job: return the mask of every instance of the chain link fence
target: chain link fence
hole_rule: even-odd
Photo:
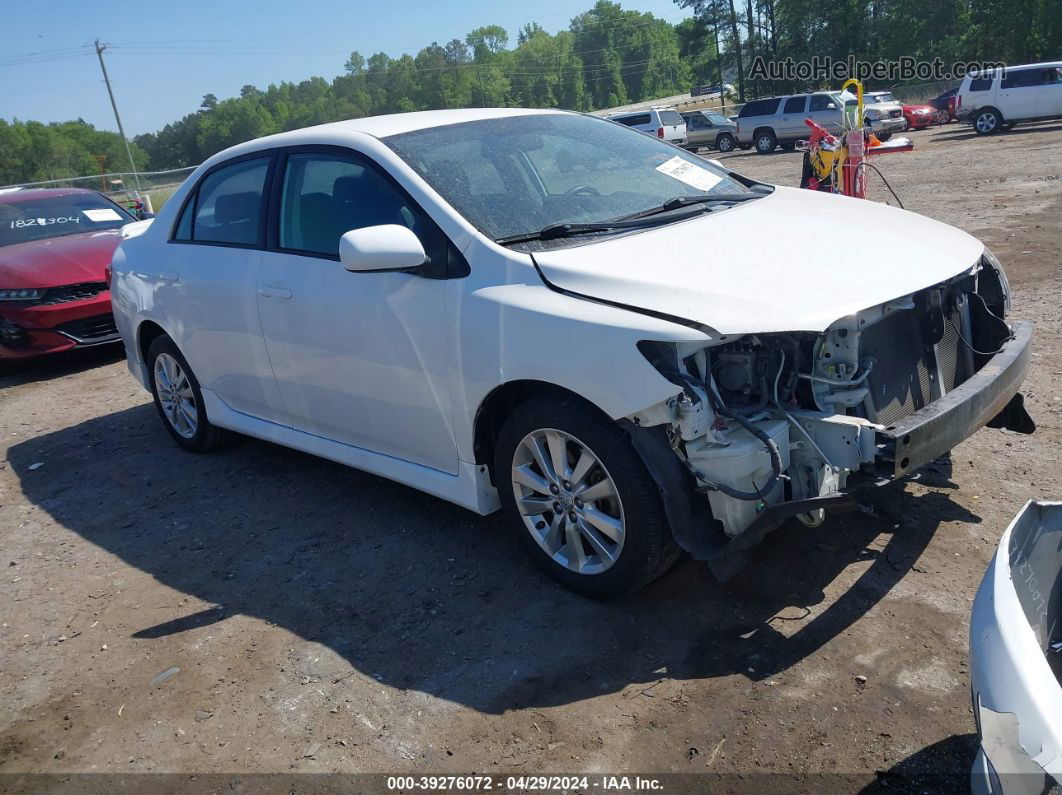
[[[133,173],[129,172],[122,172],[89,176],[74,177],[13,185],[0,187],[0,190],[12,188],[53,188],[72,187],[85,188],[98,191],[120,202],[139,197],[147,203],[151,211],[157,212],[197,166],[165,171]]]

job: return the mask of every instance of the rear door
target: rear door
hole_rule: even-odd
[[[155,297],[169,324],[169,332],[189,362],[202,387],[211,390],[237,411],[276,422],[283,411],[261,332],[255,291],[265,237],[265,197],[274,156],[269,153],[243,157],[221,164],[206,174],[186,201],[160,267]]]
[[[780,140],[794,140],[808,137],[810,130],[804,123],[807,110],[807,95],[798,95],[787,98],[782,105],[781,116],[776,134]]]
[[[682,116],[675,110],[661,110],[657,112],[658,120],[664,131],[663,139],[672,142],[681,142],[687,139],[686,123]]]

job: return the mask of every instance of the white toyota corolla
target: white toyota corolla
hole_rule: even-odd
[[[906,476],[988,423],[1031,432],[1018,390],[1028,365],[1030,327],[1004,319],[1010,301],[1004,270],[981,242],[958,230],[911,213],[865,201],[762,184],[615,123],[566,111],[478,110],[424,112],[353,120],[275,135],[227,149],[200,166],[153,220],[127,225],[113,263],[113,305],[133,374],[150,392],[176,443],[196,453],[210,449],[226,429],[272,441],[382,475],[484,514],[504,508],[519,540],[551,577],[583,593],[604,597],[631,591],[661,574],[684,548],[725,579],[741,564],[743,551],[788,518],[819,524],[826,509],[852,508],[856,486]],[[908,255],[886,264],[862,256],[866,229],[886,229]]]

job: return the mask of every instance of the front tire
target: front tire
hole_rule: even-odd
[[[570,395],[545,395],[531,399],[517,407],[503,425],[495,447],[494,475],[501,501],[519,543],[545,573],[563,586],[592,598],[605,599],[633,592],[665,572],[678,557],[656,485],[626,433],[600,412]]]
[[[974,119],[974,128],[977,134],[982,135],[990,135],[996,133],[1003,127],[1004,121],[1002,116],[999,111],[993,108],[989,108],[978,111]]]
[[[226,432],[210,423],[207,418],[199,383],[183,355],[169,336],[162,335],[156,338],[150,345],[147,357],[147,364],[155,406],[167,430],[180,447],[191,452],[204,453],[216,447],[226,439]]]
[[[721,153],[727,153],[731,152],[735,149],[737,142],[733,135],[729,133],[722,133],[717,136],[716,143],[716,149]]]

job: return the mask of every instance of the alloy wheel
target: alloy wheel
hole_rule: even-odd
[[[978,131],[982,133],[990,133],[997,127],[997,119],[995,114],[991,112],[980,113],[975,122]]]
[[[177,360],[168,353],[161,353],[156,357],[154,365],[154,381],[159,401],[165,417],[175,432],[185,439],[193,439],[198,428],[198,411],[194,393],[187,374]]]
[[[728,136],[721,136],[717,143],[718,150],[722,153],[728,153],[734,149],[734,143],[732,138]]]
[[[625,525],[622,502],[616,485],[606,468],[592,451],[577,438],[563,431],[548,428],[533,431],[525,436],[516,448],[511,469],[511,480],[517,507],[526,528],[538,544],[557,564],[578,574],[593,575],[606,571],[619,559],[625,539]]]

